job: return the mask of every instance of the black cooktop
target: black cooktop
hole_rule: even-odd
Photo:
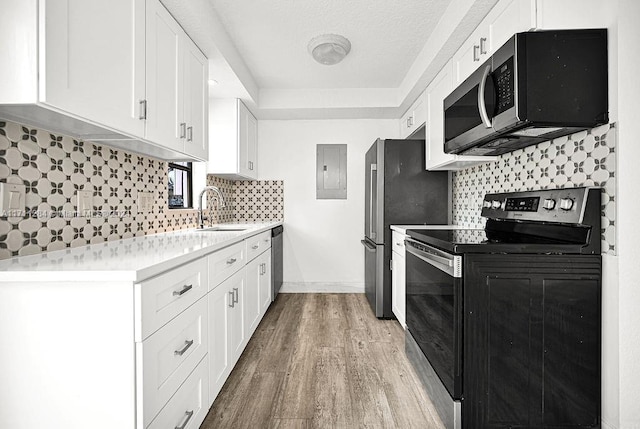
[[[585,243],[578,243],[555,239],[551,239],[520,234],[501,234],[476,228],[460,229],[411,229],[407,230],[407,235],[417,241],[453,253],[520,253],[543,254],[581,254]]]

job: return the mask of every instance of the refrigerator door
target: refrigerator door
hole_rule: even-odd
[[[364,235],[376,244],[384,244],[384,213],[383,209],[384,193],[384,140],[378,139],[370,148],[367,152],[365,158],[366,171],[365,172],[365,230]]]
[[[365,250],[365,294],[373,311],[377,317],[384,317],[383,299],[383,289],[384,245],[377,245],[370,240],[366,238],[361,241]]]

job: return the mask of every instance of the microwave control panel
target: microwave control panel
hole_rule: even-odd
[[[514,81],[514,60],[513,56],[497,67],[494,68],[493,77],[496,90],[496,115],[501,113],[515,106]]]

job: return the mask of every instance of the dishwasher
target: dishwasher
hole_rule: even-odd
[[[272,261],[271,279],[272,289],[272,301],[275,301],[277,294],[278,294],[283,282],[283,226],[278,226],[272,229],[272,239],[271,243]]]

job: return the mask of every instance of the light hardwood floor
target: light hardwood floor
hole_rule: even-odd
[[[376,320],[363,294],[280,294],[267,312],[212,407],[201,428],[431,428],[438,429],[443,427],[430,401],[421,389],[419,380],[404,353],[404,332],[396,320]]]

